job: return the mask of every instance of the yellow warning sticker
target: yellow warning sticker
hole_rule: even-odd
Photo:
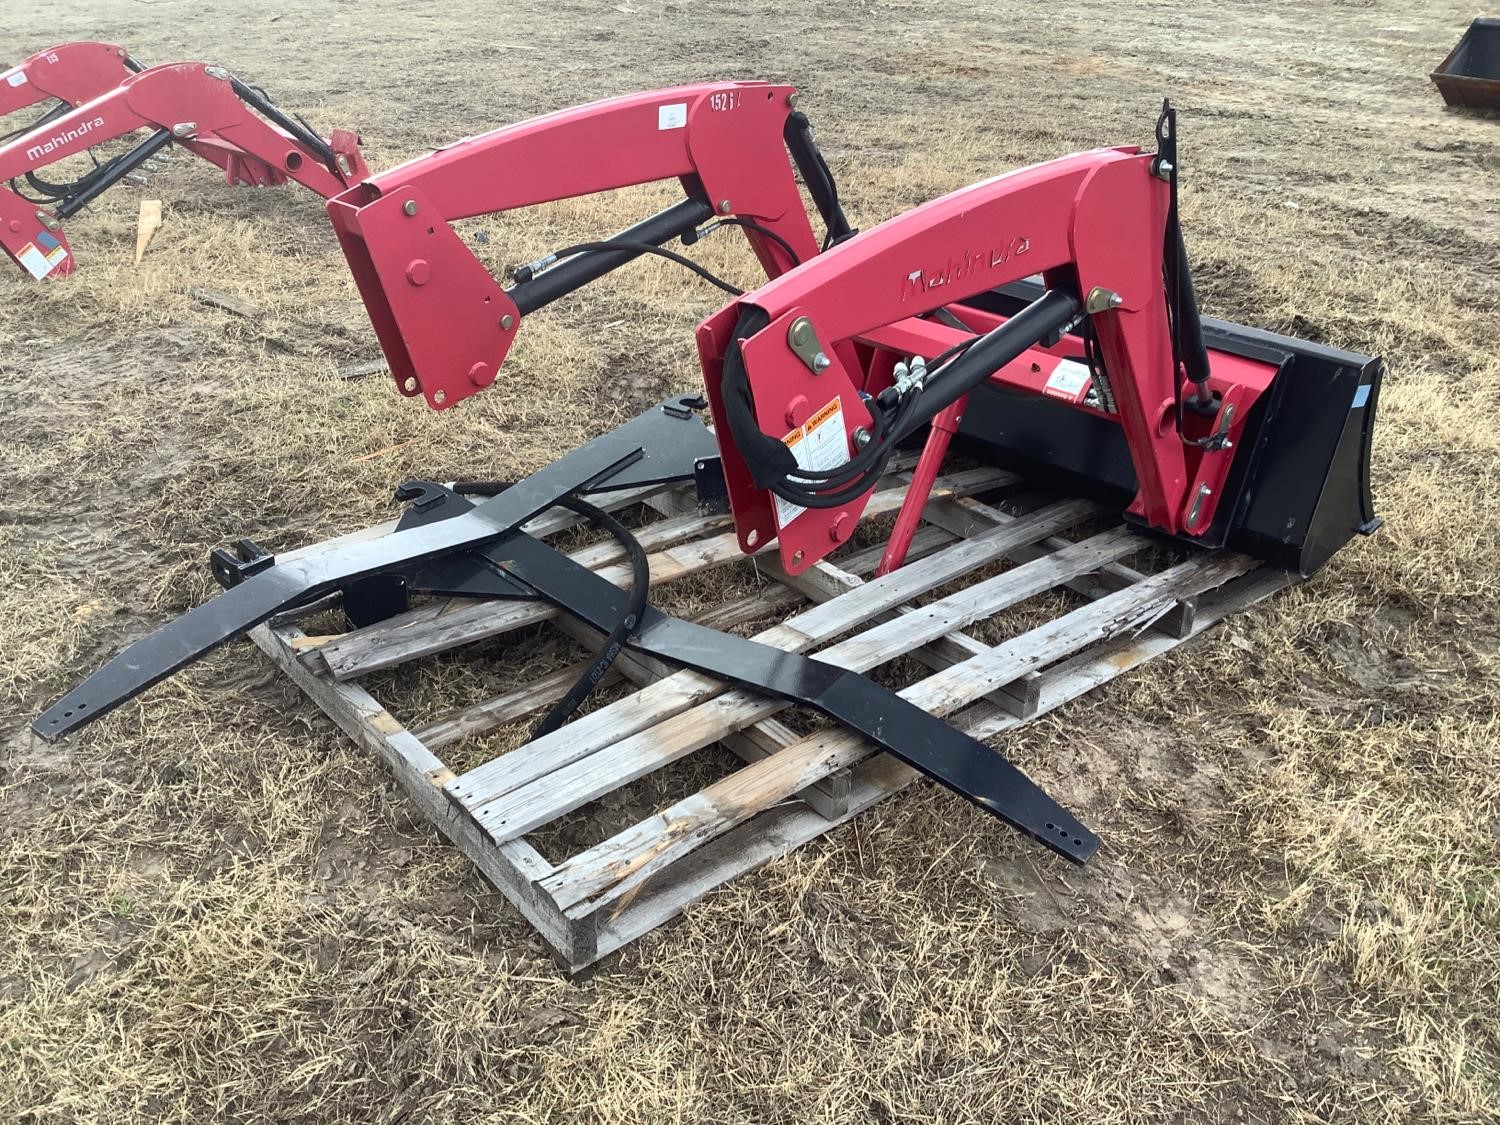
[[[848,443],[840,398],[836,397],[810,417],[806,423],[786,434],[781,440],[792,451],[799,470],[830,471],[849,461]],[[778,528],[784,528],[807,510],[775,496],[775,509]]]
[[[16,259],[31,275],[34,279],[39,280],[47,276],[54,267],[56,263],[52,261],[31,241],[14,253]]]

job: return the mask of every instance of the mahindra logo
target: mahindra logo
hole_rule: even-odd
[[[95,118],[81,122],[77,127],[51,137],[42,143],[26,148],[26,158],[33,160],[45,156],[72,141],[105,124],[103,116],[96,116]]]
[[[984,271],[996,268],[1027,252],[1030,246],[1028,237],[1016,236],[1003,244],[989,249],[965,250],[961,257],[950,257],[942,267],[934,270],[915,269],[906,275],[902,283],[901,301],[906,301],[935,289],[949,285]]]

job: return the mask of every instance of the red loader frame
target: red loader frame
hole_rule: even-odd
[[[774,494],[770,470],[752,466],[757,438],[806,447],[816,437],[825,446],[821,465],[797,457],[797,468],[832,469],[863,453],[875,426],[876,398],[893,385],[896,360],[915,355],[935,356],[970,343],[969,352],[930,375],[916,393],[940,396],[926,448],[885,563],[898,566],[971,387],[983,379],[1109,418],[1123,428],[1140,489],[1129,511],[1152,528],[1191,539],[1209,530],[1244,420],[1277,373],[1276,364],[1216,352],[1205,382],[1194,386],[1178,359],[1162,277],[1174,188],[1153,155],[1125,148],[1085,153],[1041,164],[972,186],[901,215],[746,295],[704,323],[698,334],[704,375],[719,432],[735,434],[735,442],[721,442],[731,503],[744,550],[755,550],[779,535],[782,561],[793,573],[804,570],[848,538],[869,497],[868,491],[826,508],[802,507]],[[1007,319],[956,302],[1039,273],[1052,300],[1040,330],[1006,329]],[[957,392],[939,393],[995,337],[1004,362]],[[856,344],[860,362],[850,367],[839,344]],[[749,394],[725,386],[728,365]],[[945,308],[957,325],[922,319]],[[749,401],[757,433],[748,433],[743,412]],[[1098,353],[1093,366],[1068,357]],[[1200,409],[1183,411],[1184,398]]]
[[[36,278],[67,276],[77,265],[60,223],[174,141],[223,168],[227,182],[261,187],[294,180],[328,198],[369,175],[354,133],[339,129],[326,141],[276,107],[263,93],[243,83],[222,67],[201,63],[177,63],[136,72],[106,92],[0,146],[0,181],[13,184],[0,190],[0,243],[15,262]],[[51,185],[36,177],[35,170],[143,128],[154,130],[144,141],[68,185]],[[21,195],[14,182],[22,177],[49,198],[40,202]]]
[[[57,45],[35,53],[13,67],[0,73],[0,117],[51,99],[72,107],[89,101],[115,87],[131,74],[144,69],[122,46],[97,42],[77,41]],[[29,131],[57,115],[53,113],[17,132]]]
[[[543,116],[462,141],[375,176],[329,202],[329,213],[397,384],[404,395],[423,395],[434,409],[446,409],[493,382],[526,315],[654,247],[717,219],[740,224],[766,273],[773,277],[820,252],[788,161],[788,144],[799,161],[818,161],[791,86],[721,81],[614,98]],[[505,290],[448,224],[452,221],[662,180],[679,179],[688,198],[589,251],[541,261],[517,272],[518,283]],[[834,200],[825,216],[838,236],[848,231]]]
[[[399,389],[443,410],[494,382],[524,316],[674,237],[691,243],[710,219],[739,223],[771,280],[703,322],[696,335],[741,547],[751,553],[778,538],[783,563],[792,574],[805,570],[849,538],[897,442],[927,436],[881,570],[901,565],[934,479],[973,394],[983,401],[988,419],[964,439],[1134,495],[1127,512],[1137,523],[1186,542],[1217,548],[1233,541],[1310,574],[1354,532],[1376,527],[1368,487],[1369,421],[1379,380],[1379,363],[1216,321],[1213,349],[1206,347],[1177,218],[1175,116],[1163,106],[1154,155],[1132,147],[1087,151],[965,188],[853,237],[790,86],[716,82],[616,98],[544,116],[455,144],[373,178],[328,202],[330,215]],[[685,199],[606,241],[562,249],[514,272],[515,285],[502,288],[449,225],[450,221],[674,177]],[[991,391],[1049,407],[999,437]],[[1035,275],[1044,283],[1028,308],[1000,311],[993,300],[1003,288]],[[789,151],[829,229],[821,249],[813,235],[787,156]],[[1095,445],[1128,468],[1123,477],[1086,464]]]

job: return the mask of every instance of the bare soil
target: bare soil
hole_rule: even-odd
[[[339,381],[333,367],[378,350],[316,197],[299,189],[234,190],[184,152],[146,188],[118,187],[68,226],[83,269],[56,285],[0,276],[0,1008],[0,1119],[27,1121],[302,1120],[315,1121],[1475,1121],[1500,1119],[1500,758],[1496,724],[1500,501],[1500,120],[1446,111],[1426,77],[1474,14],[1461,3],[887,3],[694,5],[646,0],[511,5],[92,0],[6,6],[0,59],[74,37],[111,39],[148,61],[219,60],[322,127],[356,126],[377,169],[457,137],[596,97],[703,78],[764,77],[798,84],[857,225],[1006,169],[1099,144],[1147,143],[1163,94],[1182,113],[1185,223],[1207,312],[1387,358],[1374,470],[1385,530],[1340,554],[1315,580],[1005,741],[1003,748],[1109,841],[1088,870],[1068,869],[934,787],[918,786],[834,835],[726,888],[578,982],[562,977],[527,924],[423,821],[384,775],[246,646],[231,647],[60,746],[34,742],[25,726],[43,704],[131,638],[208,596],[207,548],[249,534],[277,550],[382,519],[400,479],[521,474],[696,377],[692,329],[720,297],[666,263],[640,263],[528,322],[499,386],[442,416],[401,398],[384,377]],[[668,195],[647,188],[474,224],[494,265],[623,227]],[[139,268],[132,266],[137,201],[162,198],[167,222]],[[751,262],[730,239],[694,248],[712,269],[751,282]],[[196,300],[193,287],[219,289],[259,310],[246,319]],[[497,666],[528,667],[515,647],[494,652]]]

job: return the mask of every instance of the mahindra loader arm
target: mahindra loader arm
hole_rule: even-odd
[[[72,107],[100,96],[118,85],[131,74],[145,69],[124,48],[108,43],[77,41],[57,45],[32,54],[15,66],[0,73],[0,117],[51,99],[63,104],[36,121],[6,136],[8,140],[43,124]]]
[[[791,87],[754,82],[720,82],[674,88],[610,99],[542,116],[455,143],[369,179],[329,202],[328,211],[397,385],[404,395],[423,395],[435,410],[449,407],[494,382],[525,316],[666,242],[720,220],[740,225],[767,275],[775,276],[819,252],[787,155],[791,152],[835,241],[849,234],[833,186]],[[450,226],[453,221],[663,180],[678,180],[686,198],[612,238],[574,253],[553,254],[516,271],[514,286],[503,288]]]
[[[327,198],[368,175],[355,135],[341,129],[326,141],[221,67],[200,63],[178,63],[141,70],[102,94],[0,146],[0,182],[13,185],[0,188],[0,243],[12,259],[35,278],[67,276],[77,265],[60,223],[171,144],[177,143],[223,168],[227,182],[266,187],[293,179]],[[36,170],[143,128],[152,131],[135,146],[68,184],[51,184],[38,178]],[[23,176],[42,200],[25,198],[14,183]]]
[[[1190,543],[1218,548],[1230,540],[1307,574],[1355,532],[1374,529],[1368,486],[1368,434],[1379,377],[1379,363],[1354,355],[1324,371],[1294,370],[1280,349],[1207,349],[1176,223],[1175,136],[1165,109],[1156,155],[1129,148],[1098,150],[1037,165],[953,193],[881,224],[741,298],[699,327],[699,346],[738,534],[747,552],[778,538],[784,566],[799,573],[848,539],[895,445],[931,423],[927,446],[896,531],[908,534],[972,393],[994,390],[1011,400],[1043,400],[1051,409],[1028,431],[988,446],[1020,445],[1043,472],[1062,438],[1052,414],[1086,416],[1121,442],[1131,492],[1128,515],[1145,527]],[[1035,275],[1043,278],[1028,304],[1006,316],[974,304],[993,290]],[[1316,435],[1295,434],[1280,406],[1290,393],[1325,422]],[[1295,462],[1302,482],[1277,498],[1262,495],[1260,480]],[[1267,525],[1285,514],[1291,522],[1267,535]],[[1006,422],[997,409],[985,415],[1003,432]]]

